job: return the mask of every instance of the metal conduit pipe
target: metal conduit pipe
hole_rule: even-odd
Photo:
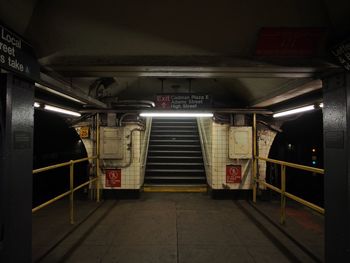
[[[118,126],[121,127],[122,125],[123,119],[127,116],[139,115],[137,114],[139,113],[126,113],[122,115],[119,120]]]
[[[136,131],[143,131],[143,129],[135,128],[130,131],[130,141],[129,145],[130,149],[130,157],[128,161],[125,165],[118,165],[115,167],[109,167],[115,169],[121,168],[125,168],[129,167],[132,163],[133,155],[133,149],[132,145],[133,133]]]

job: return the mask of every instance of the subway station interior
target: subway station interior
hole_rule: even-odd
[[[350,154],[350,39],[350,2],[346,0],[244,0],[190,1],[152,0],[147,1],[75,0],[0,0],[0,263],[45,262],[141,262],[157,263],[284,262],[350,262]]]

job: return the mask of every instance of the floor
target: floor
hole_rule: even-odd
[[[247,201],[215,200],[205,193],[142,193],[140,199],[128,200],[108,200],[103,202],[100,207],[86,221],[82,223],[54,249],[39,262],[108,262],[123,263],[130,262],[171,263],[240,262],[316,262],[294,243],[287,238],[272,224],[257,212]],[[34,255],[37,248],[33,247]],[[33,225],[37,220],[33,218]],[[38,232],[43,231],[37,227]]]

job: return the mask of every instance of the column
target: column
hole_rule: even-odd
[[[32,215],[31,211],[32,205],[32,178],[33,146],[33,119],[34,87],[32,83],[23,80],[11,74],[1,74],[0,77],[0,117],[1,121],[0,142],[0,246],[0,262],[31,262],[32,240]]]

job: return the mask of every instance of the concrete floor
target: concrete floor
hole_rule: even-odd
[[[141,198],[133,200],[106,201],[83,223],[79,227],[44,258],[41,262],[116,262],[120,263],[133,262],[141,263],[146,262],[154,263],[181,262],[199,263],[244,262],[316,262],[306,254],[258,213],[245,201],[219,200],[213,200],[209,195],[201,193],[142,193]],[[45,235],[37,228],[39,238]],[[47,231],[47,238],[50,238],[51,232]],[[33,247],[34,255],[37,248]],[[34,240],[37,233],[33,233]],[[32,223],[36,223],[35,217]]]

